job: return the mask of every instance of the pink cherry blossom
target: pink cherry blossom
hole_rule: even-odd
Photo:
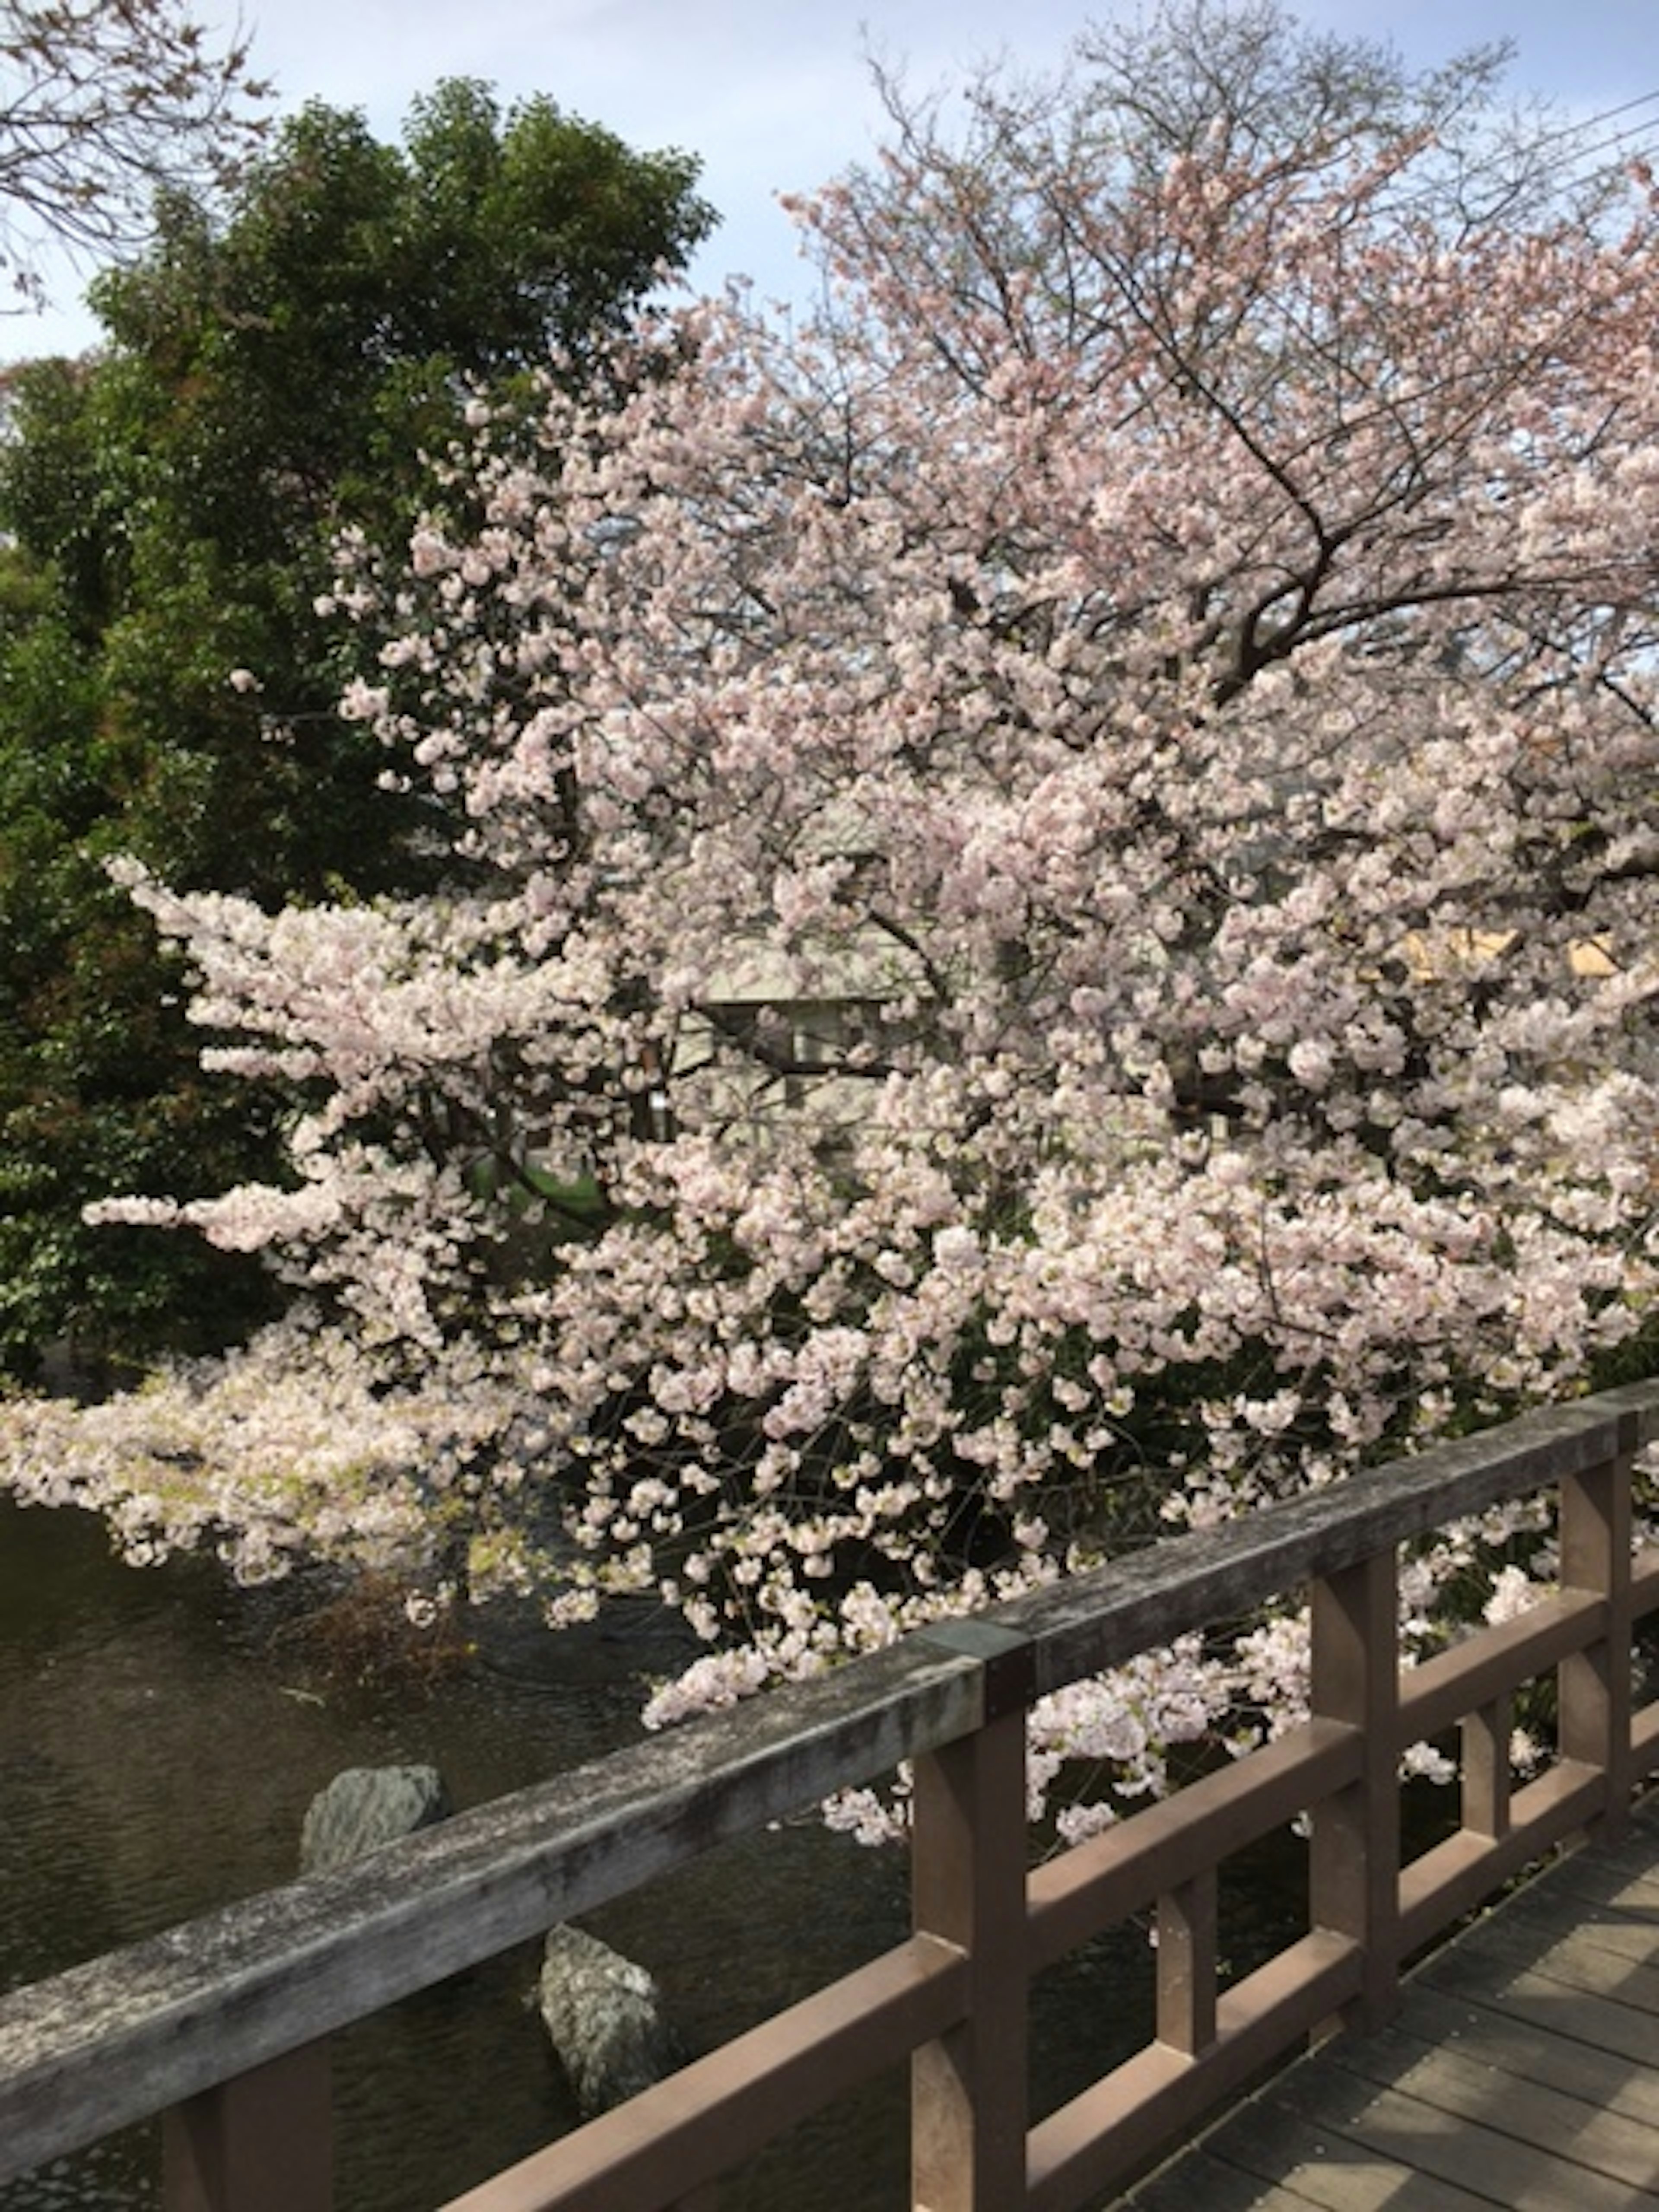
[[[278,912],[120,875],[192,965],[208,1060],[295,1092],[288,1183],[177,1205],[143,1194],[102,1212],[267,1251],[307,1303],[246,1349],[87,1413],[21,1401],[0,1410],[5,1479],[21,1495],[99,1504],[133,1554],[211,1540],[252,1577],[307,1552],[400,1567],[423,1591],[537,1588],[556,1623],[628,1591],[676,1605],[709,1650],[652,1699],[655,1721],[798,1676],[1183,1526],[1206,1526],[1584,1382],[1650,1322],[1656,1285],[1659,813],[1654,546],[1659,545],[1659,215],[1644,187],[1592,222],[1570,204],[1452,222],[1434,133],[1255,150],[1219,132],[1162,167],[1082,158],[1078,87],[1048,105],[984,88],[965,148],[913,114],[881,171],[838,185],[801,212],[831,281],[822,319],[794,328],[709,301],[655,329],[650,371],[456,456],[454,520],[423,523],[401,565],[346,544],[335,605],[380,641],[380,681],[348,696],[454,842],[453,885],[434,899]],[[1255,1626],[1235,1653],[1169,1652],[1044,1705],[1033,1735],[1037,1784],[1098,1762],[1120,1798],[1164,1785],[1171,1746],[1283,1727],[1305,1704],[1305,1633],[1290,1617]],[[1546,1535],[1510,1523],[1426,1547],[1401,1592],[1411,1651],[1548,1582]],[[863,1798],[838,1814],[863,1833],[893,1824]]]

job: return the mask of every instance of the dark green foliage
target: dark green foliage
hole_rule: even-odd
[[[270,1296],[257,1275],[184,1239],[82,1224],[88,1200],[135,1189],[185,1198],[275,1171],[268,1133],[278,1106],[204,1076],[181,1006],[184,982],[103,870],[110,854],[131,852],[182,888],[238,891],[266,902],[426,887],[421,839],[379,783],[375,741],[333,711],[341,687],[374,645],[318,612],[336,533],[349,524],[394,547],[418,515],[470,390],[514,391],[541,368],[586,376],[619,340],[665,265],[680,265],[713,223],[685,155],[638,153],[539,98],[503,113],[483,86],[456,80],[416,105],[401,148],[377,143],[361,116],[313,104],[286,124],[223,214],[182,194],[163,198],[151,252],[92,288],[107,342],[87,361],[25,363],[5,378],[9,434],[0,460],[0,1364],[26,1369],[44,1343],[68,1333],[122,1357],[235,1334]],[[236,669],[257,672],[257,691],[232,685]]]

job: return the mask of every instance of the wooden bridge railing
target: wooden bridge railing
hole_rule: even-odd
[[[714,2204],[716,2178],[850,2086],[894,2063],[912,2066],[913,2203],[930,2212],[1059,2212],[1098,2197],[1269,2061],[1339,2019],[1365,2024],[1387,2013],[1405,1957],[1546,1849],[1591,1829],[1616,1830],[1637,1781],[1659,1764],[1659,1705],[1632,1715],[1632,1621],[1659,1607],[1659,1552],[1632,1554],[1631,1455],[1659,1433],[1659,1382],[1551,1409],[1206,1534],[1190,1535],[641,1745],[423,1832],[353,1865],[238,1905],[0,1999],[0,2182],[153,2113],[165,2113],[167,2212],[329,2212],[329,2033],[829,1793],[915,1761],[914,1933],[907,1942],[455,2201],[446,2212],[626,2212]],[[1024,1735],[1028,1705],[1060,1686],[1304,1588],[1311,1592],[1313,1714],[1305,1724],[1032,1871],[1027,1865]],[[1396,1562],[1401,1544],[1509,1498],[1553,1487],[1560,1494],[1560,1587],[1528,1612],[1402,1674],[1396,1656]],[[1026,2006],[1030,1978],[1079,1943],[1148,1906],[1158,1919],[1156,2037],[1143,2050],[1034,2127],[1026,2109]],[[1218,1990],[1216,1870],[1231,1853],[1301,1814],[1311,1826],[1308,1929],[1234,1987]],[[1397,1765],[1403,1747],[1462,1728],[1462,1817],[1451,1838],[1401,1867]],[[1522,1684],[1553,1672],[1559,1686],[1557,1756],[1537,1780],[1510,1788],[1508,1705]]]

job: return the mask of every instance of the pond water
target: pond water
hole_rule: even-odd
[[[409,1685],[323,1689],[297,1666],[291,1595],[239,1592],[201,1560],[137,1571],[115,1562],[95,1522],[0,1502],[0,1992],[292,1877],[305,1806],[341,1767],[423,1760],[439,1767],[458,1806],[477,1804],[636,1739],[643,1683],[670,1656],[641,1633],[577,1641],[523,1631],[490,1638],[484,1662],[426,1692]],[[532,1946],[434,1989],[334,2042],[340,2212],[424,2212],[574,2124],[569,2099],[526,2002],[537,1964]],[[686,2046],[706,2049],[903,1938],[908,1875],[902,1854],[868,1850],[806,1819],[713,1853],[673,1880],[589,1917],[584,1924],[653,1971]],[[902,2079],[834,2106],[724,2187],[729,2212],[878,2212],[907,2203]],[[1033,2077],[1040,2110],[1073,2093],[1145,2039],[1150,2012],[1150,1952],[1142,1929],[1103,1936],[1042,1978],[1034,2006]],[[157,2130],[147,2128],[0,2190],[0,2212],[148,2212],[159,2203]],[[1298,1855],[1282,1847],[1236,1873],[1227,1940],[1241,1972],[1300,1917]]]

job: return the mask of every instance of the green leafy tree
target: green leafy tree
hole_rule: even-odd
[[[497,405],[549,372],[586,381],[624,338],[665,270],[680,267],[714,222],[685,154],[641,154],[539,96],[504,112],[483,85],[452,80],[415,106],[401,146],[378,143],[360,115],[313,103],[283,126],[222,214],[200,193],[165,193],[151,251],[91,289],[107,343],[87,361],[25,363],[5,380],[9,435],[0,459],[0,521],[13,541],[0,599],[0,1361],[27,1369],[46,1341],[66,1334],[122,1356],[214,1340],[270,1297],[259,1276],[222,1255],[185,1262],[81,1224],[88,1200],[148,1182],[205,1191],[266,1167],[275,1103],[229,1097],[201,1071],[167,960],[106,881],[107,857],[131,852],[185,884],[275,901],[373,894],[428,880],[422,815],[387,799],[378,742],[336,708],[364,646],[327,612],[332,544],[345,528],[395,547],[433,492],[432,469],[481,386]]]

